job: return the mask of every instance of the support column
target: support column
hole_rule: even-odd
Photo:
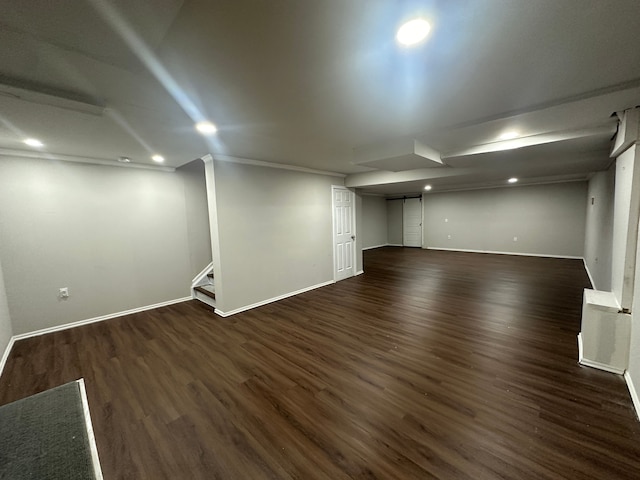
[[[620,122],[618,131],[611,154],[616,160],[612,254],[611,292],[601,292],[585,288],[582,316],[581,332],[578,338],[581,364],[624,375],[629,365],[630,340],[632,324],[632,311],[636,270],[636,261],[638,242],[638,228],[640,216],[640,151],[637,146],[640,111],[637,107],[619,114]]]
[[[640,217],[640,158],[637,145],[638,135],[638,119],[640,115],[640,110],[636,108],[625,112],[622,116],[612,155],[616,156],[615,196],[614,203],[612,267],[612,289],[623,312],[631,312],[633,301],[634,282],[636,263],[636,249],[638,237],[638,221]]]
[[[220,247],[218,226],[217,213],[217,204],[215,182],[214,160],[211,155],[207,155],[201,158],[205,165],[205,172],[207,196],[211,242],[212,258],[214,277],[215,278],[216,312],[224,311],[224,300],[223,271],[221,263]]]

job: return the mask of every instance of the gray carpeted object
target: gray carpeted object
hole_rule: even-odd
[[[91,441],[89,437],[90,427],[86,425],[83,404],[83,393],[79,382],[72,382],[0,407],[0,479],[21,480],[25,479],[52,480],[96,480],[92,459]]]

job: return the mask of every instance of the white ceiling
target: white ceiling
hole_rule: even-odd
[[[404,0],[87,0],[81,1],[19,0],[0,2],[0,83],[97,105],[97,113],[86,113],[24,100],[0,92],[0,154],[32,155],[32,150],[20,142],[27,136],[41,139],[50,157],[115,162],[118,156],[129,156],[133,163],[152,165],[151,153],[163,154],[166,166],[176,167],[209,153],[280,163],[348,174],[347,183],[372,193],[393,194],[418,192],[428,182],[437,190],[497,185],[515,174],[525,183],[581,179],[609,165],[608,150],[617,125],[613,113],[640,104],[640,37],[637,32],[640,4],[637,0]],[[354,153],[404,138],[412,138],[440,152],[445,166],[392,174],[355,164]],[[427,42],[414,49],[399,48],[394,39],[396,29],[404,20],[420,15],[429,19],[434,27]],[[208,118],[219,126],[218,135],[206,139],[195,132],[193,122]],[[495,143],[500,132],[516,128],[526,139]]]

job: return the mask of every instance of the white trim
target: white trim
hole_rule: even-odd
[[[404,247],[404,245],[402,244],[390,244],[390,243],[384,246],[399,247]],[[425,248],[427,247],[422,247]]]
[[[321,283],[295,291],[291,292],[275,297],[270,298],[256,303],[235,309],[228,312],[224,312],[216,308],[215,313],[223,317],[226,317],[268,304],[290,297],[297,295],[319,288],[330,285],[337,282],[334,280],[330,280],[325,282]]]
[[[389,244],[382,244],[380,245],[373,246],[367,247],[363,247],[362,249],[363,251],[373,249],[379,248],[387,246],[389,246]]]
[[[578,335],[579,357],[579,364],[589,367],[601,370],[619,375],[623,375],[625,372],[625,370],[616,368],[609,365],[598,362],[583,358],[582,355],[582,340],[580,334]]]
[[[552,254],[540,254],[532,253],[516,252],[496,251],[486,250],[464,249],[447,248],[433,247],[425,247],[429,250],[454,251],[458,252],[479,253],[491,254],[508,255],[521,256],[542,257],[549,258],[572,259],[583,260],[583,257],[579,256],[556,255]]]
[[[9,341],[6,347],[1,360],[0,361],[0,376],[2,375],[5,365],[11,352],[13,346],[15,342],[15,336],[12,336],[9,340]]]
[[[216,308],[216,300],[202,293],[192,289],[193,299],[200,301],[213,308]]]
[[[46,160],[52,160],[99,165],[115,167],[130,168],[144,169],[168,172],[176,172],[174,167],[150,165],[137,163],[124,163],[113,160],[90,157],[84,157],[51,153],[47,153],[29,150],[12,149],[0,148],[0,156],[37,159]]]
[[[584,265],[585,269],[591,283],[592,289],[597,290],[596,285],[589,269],[585,258],[584,257],[582,258]]]
[[[581,363],[583,359],[583,344],[581,335],[581,331],[577,336],[578,344],[578,362]]]
[[[360,270],[356,272],[354,276],[358,276],[359,275],[364,274],[364,270]]]
[[[103,477],[101,469],[95,437],[92,425],[85,385],[83,377],[77,380],[79,386],[85,422],[91,454],[93,467],[96,480],[103,480]]]
[[[636,389],[633,383],[631,376],[627,370],[624,375],[630,394],[632,401],[636,411],[636,415],[640,420],[640,398]]]
[[[20,340],[33,337],[64,330],[92,323],[94,323],[119,317],[149,310],[187,301],[193,300],[191,296],[176,299],[123,311],[87,319],[51,327],[17,335],[14,335],[13,339]]]
[[[213,268],[213,262],[212,262],[200,272],[192,281],[192,288],[199,285],[199,281],[200,283],[208,274]]]
[[[218,154],[214,154],[212,158],[216,160],[221,161],[243,164],[255,166],[272,168],[288,170],[314,174],[338,177],[344,178],[348,175],[329,171],[318,170],[300,166],[277,163],[263,161]]]

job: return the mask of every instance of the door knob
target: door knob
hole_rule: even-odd
[[[355,235],[351,235],[351,239],[354,240],[355,240],[356,236],[355,238]]]

